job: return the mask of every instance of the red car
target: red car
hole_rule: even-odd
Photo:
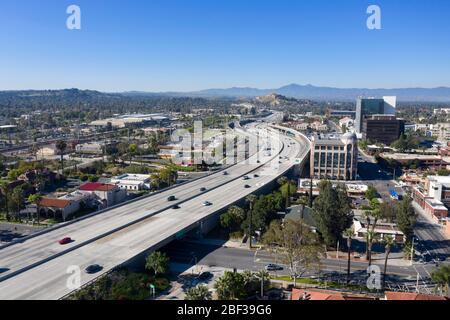
[[[64,245],[68,244],[72,242],[72,239],[70,237],[66,237],[66,238],[61,239],[59,242],[60,245]]]

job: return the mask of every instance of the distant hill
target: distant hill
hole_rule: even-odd
[[[354,101],[358,96],[373,97],[378,97],[392,95],[397,96],[399,101],[418,102],[450,102],[450,87],[426,88],[409,88],[387,89],[346,88],[321,87],[310,85],[305,85],[291,84],[280,88],[272,89],[242,88],[216,89],[203,90],[195,92],[183,93],[187,95],[209,97],[213,96],[244,97],[250,97],[265,96],[274,93],[289,97],[300,99],[327,100],[333,100]]]
[[[280,88],[270,89],[262,89],[246,87],[235,87],[224,89],[212,89],[190,92],[147,92],[135,91],[116,93],[104,93],[96,91],[88,90],[67,89],[63,90],[47,90],[37,91],[33,90],[23,91],[0,91],[0,103],[7,98],[14,97],[15,99],[24,100],[37,97],[41,99],[50,98],[61,100],[82,100],[95,101],[103,99],[113,100],[122,98],[145,97],[150,98],[173,97],[178,98],[182,97],[199,98],[253,98],[275,94],[282,95],[289,98],[316,100],[354,101],[358,96],[368,97],[397,96],[398,101],[409,102],[450,102],[450,87],[425,88],[372,89],[358,88],[344,88],[322,87],[307,85],[291,84]]]

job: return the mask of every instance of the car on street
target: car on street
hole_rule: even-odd
[[[85,272],[89,274],[93,274],[98,272],[102,270],[103,268],[103,267],[97,264],[91,264],[93,265],[89,265],[85,270]]]
[[[204,187],[203,186],[200,190],[201,192],[205,192],[207,189]]]
[[[251,186],[247,184],[243,187],[247,189],[250,188],[251,188]]]
[[[203,206],[211,206],[212,204],[212,203],[208,201],[204,201],[206,202],[203,202]]]
[[[225,171],[224,170],[223,175],[228,175],[228,173],[229,172]]]
[[[57,242],[61,245],[65,245],[68,244],[72,242],[72,239],[70,237],[66,237],[62,239]]]
[[[265,270],[268,271],[280,271],[284,269],[283,267],[275,264],[269,264],[265,266]]]
[[[244,176],[243,179],[244,180],[248,180],[251,179],[247,176]]]
[[[260,176],[258,174],[254,174],[254,178],[258,178]]]
[[[174,196],[169,196],[167,199],[167,201],[171,202],[176,200],[176,197]]]

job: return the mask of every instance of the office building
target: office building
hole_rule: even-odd
[[[357,98],[356,113],[355,129],[357,133],[362,133],[363,126],[364,120],[368,117],[372,115],[395,115],[396,105],[396,97],[385,97],[381,99],[373,98]]]
[[[363,121],[362,138],[375,143],[382,143],[386,145],[391,145],[394,141],[398,140],[401,135],[405,132],[405,121],[401,119],[397,119],[394,115],[372,115],[367,118]]]
[[[357,176],[357,165],[358,157],[357,138],[355,134],[351,133],[347,133],[343,135],[318,135],[313,137],[311,143],[311,155],[310,168],[311,176],[315,179],[346,180],[354,180]]]

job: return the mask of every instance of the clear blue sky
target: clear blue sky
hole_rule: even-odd
[[[207,0],[0,0],[0,90],[22,89],[69,88],[93,89],[105,91],[143,90],[150,91],[186,91],[209,88],[240,86],[273,88],[292,83],[345,87],[422,87],[450,86],[450,1],[442,0]],[[82,31],[66,30],[66,8],[71,4],[80,5],[82,12]],[[366,28],[366,9],[371,4],[378,4],[382,10],[382,31],[371,31]]]

